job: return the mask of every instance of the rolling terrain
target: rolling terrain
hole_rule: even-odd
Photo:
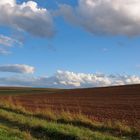
[[[20,102],[20,104],[26,108],[31,110],[35,110],[37,108],[44,109],[48,108],[57,111],[64,110],[72,112],[82,112],[82,113],[100,120],[105,119],[115,119],[132,121],[135,117],[135,119],[140,119],[140,85],[130,85],[128,86],[121,86],[113,87],[101,88],[79,89],[72,89],[67,90],[55,89],[43,89],[21,88],[2,88],[0,89],[0,93],[4,95],[7,94],[13,94],[14,92],[14,96],[11,97],[11,95],[5,96],[1,96],[0,98],[3,98],[13,100],[13,102]]]
[[[69,140],[73,139],[94,140],[119,140],[123,139],[128,140],[140,140],[139,131],[140,133],[140,85],[129,85],[125,86],[119,86],[99,88],[77,89],[52,89],[30,88],[23,88],[1,87],[0,90],[0,136],[5,134],[6,139],[45,139],[60,139]],[[12,134],[10,136],[9,132]],[[7,137],[9,136],[12,138]]]

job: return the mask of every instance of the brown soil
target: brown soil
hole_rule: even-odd
[[[35,90],[35,94],[30,88],[28,90],[29,94],[13,95],[9,95],[5,96],[1,95],[0,99],[12,97],[13,102],[17,102],[21,104],[25,107],[29,109],[33,110],[37,108],[44,109],[50,108],[56,111],[66,110],[74,113],[81,112],[86,115],[87,115],[92,118],[94,118],[98,120],[103,120],[107,119],[116,120],[122,121],[123,120],[130,122],[134,122],[135,121],[140,120],[140,85],[131,85],[127,86],[121,86],[102,88],[79,89],[67,90],[54,90],[50,92],[49,90],[41,89]],[[0,88],[0,93],[1,93],[5,90],[9,90],[9,93],[12,88]],[[25,88],[19,89],[21,88],[17,88],[17,90],[21,91],[26,93],[26,92]],[[16,88],[13,89],[16,90]]]

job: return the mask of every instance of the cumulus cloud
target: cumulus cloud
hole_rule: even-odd
[[[66,71],[62,71],[58,70],[53,76],[47,77],[21,77],[17,76],[11,77],[6,77],[0,78],[0,85],[22,86],[41,87],[60,88],[79,88],[96,87],[100,87],[117,85],[136,84],[140,83],[140,78],[139,76],[131,75],[133,76],[125,75],[114,75],[96,74],[91,74],[77,73]]]
[[[138,0],[78,0],[78,6],[74,8],[74,7],[65,4],[61,5],[60,4],[59,14],[63,16],[66,20],[81,27],[94,34],[103,35],[103,34],[112,35],[121,35],[132,36],[136,36],[140,35],[140,7],[140,1]]]
[[[39,8],[36,2],[32,1],[25,2],[21,4],[17,4],[16,1],[17,0],[0,0],[0,25],[8,26],[23,31],[27,32],[35,36],[44,37],[52,37],[54,33],[53,22],[50,12],[47,9],[43,8]]]
[[[29,74],[30,73],[34,73],[35,69],[34,67],[27,65],[14,64],[12,65],[0,65],[0,72],[7,72],[20,73],[25,73]]]

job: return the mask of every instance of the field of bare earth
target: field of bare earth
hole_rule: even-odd
[[[18,129],[19,133],[24,137],[35,139],[68,139],[99,140],[118,140],[122,139],[131,140],[139,140],[140,138],[139,131],[140,133],[140,85],[129,85],[125,86],[119,86],[99,88],[77,89],[57,89],[25,88],[0,87],[0,125],[2,125],[2,129],[11,129],[12,126],[14,129]],[[41,131],[38,131],[40,127]],[[17,130],[13,133],[17,132]],[[87,131],[87,133],[84,132]]]

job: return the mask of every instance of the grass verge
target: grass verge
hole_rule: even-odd
[[[77,127],[70,125],[59,124],[51,122],[48,122],[45,120],[38,119],[33,117],[29,117],[11,112],[6,111],[2,109],[0,109],[0,122],[8,126],[9,127],[17,128],[21,131],[26,131],[30,132],[33,137],[44,140],[49,139],[60,140],[64,139],[62,140],[121,140],[121,138],[117,138],[110,135],[106,135],[98,132],[94,132],[88,129],[81,127]]]
[[[92,131],[93,132],[99,132],[104,134],[111,135],[116,137],[123,138],[132,139],[130,140],[136,139],[134,140],[140,139],[139,133],[138,132],[135,128],[129,127],[128,126],[123,124],[119,122],[111,122],[101,123],[93,121],[89,119],[81,114],[72,114],[68,112],[62,112],[61,114],[57,114],[54,112],[50,110],[44,111],[38,110],[34,112],[30,112],[21,107],[17,106],[19,107],[12,106],[14,107],[6,107],[8,106],[1,105],[0,108],[7,111],[7,112],[11,112],[22,115],[28,118],[34,118],[36,119],[49,121],[49,122],[57,124],[70,125],[80,128],[85,128]]]

